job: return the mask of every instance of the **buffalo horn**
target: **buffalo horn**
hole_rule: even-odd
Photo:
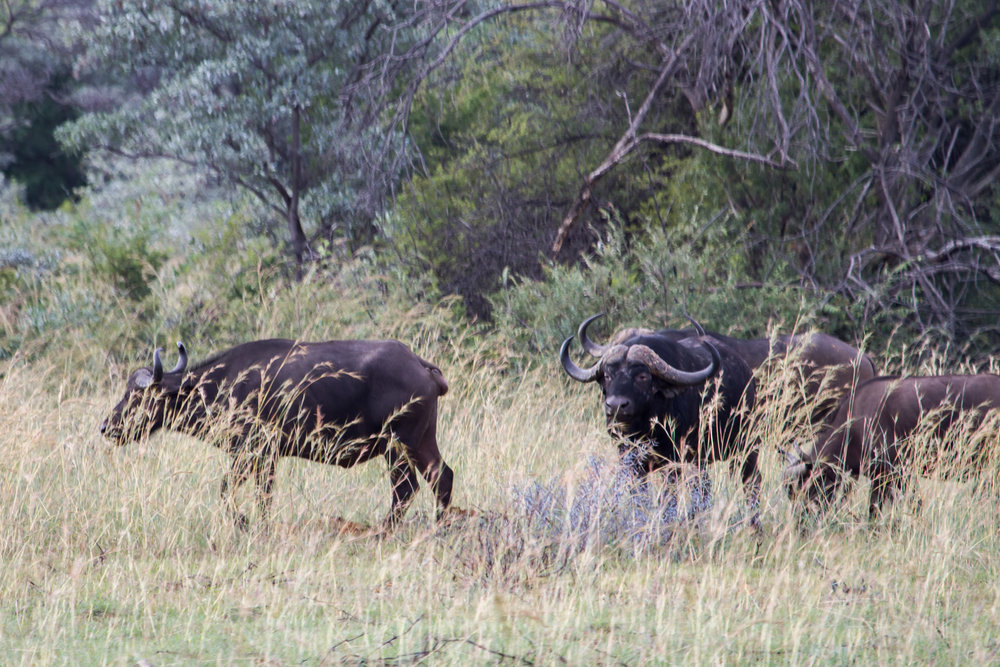
[[[791,465],[800,462],[801,459],[799,458],[791,452],[780,447],[777,447],[777,451],[783,456],[787,464]]]
[[[178,341],[177,346],[179,355],[179,359],[175,367],[169,372],[174,373],[184,372],[188,361],[188,355],[185,347],[182,342]]]
[[[715,348],[710,343],[702,342],[712,351],[712,360],[706,368],[694,372],[680,370],[670,365],[646,345],[633,345],[629,347],[627,359],[632,362],[642,363],[649,367],[652,373],[664,381],[679,385],[691,385],[698,384],[715,374],[719,367],[721,361]]]
[[[685,311],[684,316],[691,322],[699,336],[703,337],[707,335],[706,332],[700,323],[691,316]]]
[[[604,316],[604,313],[599,313],[588,318],[581,323],[578,329],[578,335],[582,345],[587,352],[593,356],[600,357],[608,350],[608,346],[600,345],[592,341],[587,334],[587,329],[592,322]]]
[[[560,360],[567,374],[572,378],[580,382],[590,382],[596,380],[597,375],[601,362],[587,369],[579,368],[570,358],[568,350],[573,337],[571,336],[563,342],[560,352]]]
[[[782,476],[783,481],[787,482],[801,478],[807,471],[808,466],[803,461],[789,466],[783,471]]]
[[[161,382],[164,372],[160,355],[164,348],[155,348],[153,358],[153,375],[152,384],[158,384]]]

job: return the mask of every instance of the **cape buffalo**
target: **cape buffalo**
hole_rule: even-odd
[[[900,491],[906,467],[916,460],[922,464],[919,473],[927,473],[936,467],[945,472],[969,472],[987,452],[961,452],[959,444],[943,440],[955,419],[968,412],[973,427],[979,423],[987,411],[1000,408],[1000,376],[989,374],[976,375],[949,375],[899,378],[885,377],[873,379],[859,385],[854,393],[842,399],[837,410],[822,430],[811,453],[797,449],[783,475],[791,498],[803,497],[811,504],[828,502],[839,487],[843,471],[855,478],[863,474],[872,481],[868,512],[872,517],[880,510],[886,498],[895,495]],[[919,426],[927,428],[939,444],[936,451],[915,453],[913,435]]]
[[[753,372],[772,361],[788,359],[801,380],[802,394],[810,398],[809,420],[813,424],[821,424],[837,406],[841,398],[859,383],[877,376],[873,359],[855,347],[832,336],[817,332],[796,335],[780,334],[770,338],[746,339],[736,338],[715,332],[702,330],[709,340],[726,347],[744,359]],[[679,329],[625,329],[612,340],[613,345],[619,337],[643,333],[653,334],[687,345],[700,346],[699,333],[695,328]],[[587,336],[587,329],[592,322],[604,315],[600,313],[582,321],[577,333],[585,350],[599,358],[609,347],[597,344]]]
[[[390,529],[400,520],[419,485],[415,467],[435,490],[440,514],[449,506],[454,472],[443,462],[436,440],[437,401],[449,388],[440,370],[396,341],[370,341],[350,340],[307,343],[274,338],[240,344],[188,369],[185,346],[178,342],[180,360],[174,369],[164,373],[159,349],[155,350],[152,368],[141,368],[130,375],[124,396],[101,425],[101,433],[119,445],[148,435],[163,427],[210,441],[232,454],[232,466],[220,485],[223,501],[239,526],[246,528],[246,517],[238,513],[233,496],[235,489],[253,474],[263,526],[266,522],[277,458],[294,456],[346,468],[381,455],[388,463],[392,492],[391,508],[383,525]]]
[[[579,382],[598,382],[604,395],[604,409],[609,431],[621,437],[620,454],[642,475],[671,462],[693,462],[702,465],[743,455],[742,476],[752,499],[759,481],[756,448],[744,446],[741,440],[741,427],[746,411],[752,407],[755,393],[751,371],[745,360],[726,345],[705,337],[697,339],[696,345],[682,343],[653,331],[638,329],[627,329],[618,333],[609,345],[601,347],[600,360],[591,368],[581,369],[570,359],[568,350],[573,337],[566,339],[561,348],[560,359],[567,374]],[[707,406],[708,428],[701,425],[703,406]]]

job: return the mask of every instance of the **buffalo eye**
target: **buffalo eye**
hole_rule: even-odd
[[[643,370],[635,374],[634,379],[635,382],[644,384],[650,382],[651,378],[651,374],[647,371]]]

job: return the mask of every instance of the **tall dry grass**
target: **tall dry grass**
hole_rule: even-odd
[[[707,663],[831,663],[996,662],[1000,649],[1000,543],[995,469],[975,483],[919,479],[910,500],[894,504],[879,522],[867,523],[864,481],[840,506],[824,516],[800,519],[781,490],[779,446],[810,437],[807,427],[794,425],[794,388],[762,392],[771,398],[753,424],[763,445],[762,531],[747,529],[741,484],[723,465],[712,468],[712,507],[673,525],[669,539],[643,549],[613,538],[579,542],[579,535],[541,529],[525,519],[523,497],[532,484],[560,490],[566,504],[592,480],[593,456],[611,466],[616,454],[600,419],[597,388],[567,381],[555,361],[514,371],[500,336],[466,336],[436,322],[434,311],[419,310],[411,321],[382,314],[342,329],[348,335],[406,335],[419,353],[443,366],[452,390],[441,401],[439,440],[443,455],[456,472],[455,504],[478,511],[477,516],[440,526],[433,524],[433,496],[424,486],[401,529],[390,537],[350,538],[332,530],[337,517],[373,523],[387,512],[390,490],[384,465],[376,461],[348,471],[290,459],[280,462],[269,535],[239,533],[225,515],[217,493],[227,460],[208,444],[166,433],[120,449],[103,442],[96,427],[123,387],[125,367],[98,378],[58,356],[3,362],[0,379],[0,658],[2,664],[379,663]],[[337,332],[302,301],[258,310],[260,334],[278,333],[299,317],[304,338],[317,339]],[[977,432],[985,447],[997,447],[995,432]]]

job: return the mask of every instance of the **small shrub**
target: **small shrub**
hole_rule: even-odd
[[[629,559],[650,551],[668,548],[678,526],[699,516],[712,506],[712,482],[705,471],[685,469],[674,481],[666,482],[663,475],[653,475],[655,479],[638,477],[628,460],[611,462],[591,455],[582,478],[574,485],[560,479],[536,480],[511,490],[512,503],[506,513],[489,513],[479,517],[472,525],[463,527],[456,545],[455,556],[471,578],[511,584],[559,573],[583,554],[609,550]]]

